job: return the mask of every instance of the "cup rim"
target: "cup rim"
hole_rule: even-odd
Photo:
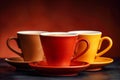
[[[40,34],[41,36],[45,36],[58,37],[62,37],[73,36],[77,36],[77,34],[75,33],[61,32],[45,32]],[[63,34],[65,35],[60,35]],[[56,36],[56,34],[57,34],[57,35]]]
[[[79,35],[95,35],[102,34],[102,32],[101,31],[93,30],[76,30],[72,31],[68,31],[68,33],[75,33]]]
[[[17,34],[30,35],[38,35],[43,32],[48,32],[46,31],[35,31],[29,30],[31,31],[18,31]]]

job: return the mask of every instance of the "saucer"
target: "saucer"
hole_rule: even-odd
[[[85,70],[88,71],[98,71],[103,69],[101,68],[105,66],[108,65],[114,61],[112,58],[104,57],[96,57],[96,58],[92,64],[90,64],[90,66]]]
[[[10,58],[5,58],[5,61],[9,64],[15,67],[17,71],[18,70],[26,70],[30,69],[29,63],[31,62],[27,61],[24,61],[23,58],[19,57],[12,57]]]
[[[38,62],[33,62],[28,64],[32,67],[30,68],[32,68],[36,70],[38,72],[39,72],[40,75],[51,76],[75,76],[80,72],[86,69],[90,64],[86,62],[79,62],[77,61],[71,62],[70,66],[61,66],[63,67],[59,66],[48,66],[46,62],[42,61]]]

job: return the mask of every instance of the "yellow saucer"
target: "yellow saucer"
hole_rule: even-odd
[[[101,68],[113,62],[114,60],[112,58],[104,57],[97,57],[91,65],[90,63],[90,65],[87,69],[86,71],[98,71],[103,69]]]

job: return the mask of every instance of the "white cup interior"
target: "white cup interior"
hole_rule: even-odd
[[[38,35],[43,32],[46,32],[44,31],[18,31],[17,34],[21,34],[30,35],[34,35],[38,34]]]
[[[45,36],[57,36],[55,37],[60,36],[58,37],[62,36],[60,37],[69,36],[76,36],[78,34],[74,33],[62,32],[43,32],[45,33],[41,33],[40,35]]]
[[[102,32],[98,31],[86,30],[80,30],[78,31],[70,31],[67,33],[73,33],[80,34],[83,35],[81,34],[88,35],[93,35],[102,34]]]

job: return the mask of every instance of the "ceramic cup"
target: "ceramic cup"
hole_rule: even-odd
[[[21,57],[23,57],[24,61],[41,61],[43,58],[44,52],[43,54],[43,49],[42,49],[40,37],[39,38],[40,33],[45,32],[43,31],[18,31],[17,33],[17,37],[12,37],[8,38],[6,42],[9,49]],[[16,49],[15,51],[15,47],[14,49],[11,44],[10,44],[13,40],[17,42],[18,47],[20,48],[21,52],[17,51]]]
[[[74,33],[78,34],[78,39],[83,39],[89,41],[89,47],[88,51],[77,59],[79,61],[85,61],[89,63],[93,63],[96,56],[97,57],[102,56],[104,54],[111,48],[113,43],[111,38],[107,36],[101,37],[102,36],[102,32],[101,31],[87,30],[81,30],[77,31],[70,31],[67,33]],[[97,51],[102,47],[101,45],[105,39],[106,40],[108,41],[108,46],[100,52]],[[78,55],[78,53],[79,53],[81,49],[85,47],[83,42],[82,44],[81,42],[81,44],[78,49],[78,51],[76,55]]]
[[[76,59],[80,56],[84,54],[88,49],[89,44],[88,44],[87,40],[81,39],[77,40],[78,36],[77,35],[73,33],[61,32],[44,32],[46,33],[42,33],[40,34],[41,42],[43,47],[45,58],[46,56],[46,60],[48,64],[48,65],[53,66],[69,66],[71,61],[71,60]],[[86,47],[83,52],[79,53],[79,55],[75,57],[76,56],[73,56],[77,49],[77,47],[80,42],[85,42]]]

